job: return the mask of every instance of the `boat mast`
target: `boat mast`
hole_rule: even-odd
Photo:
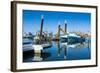
[[[44,18],[42,14],[41,16],[41,21],[40,32],[40,45],[42,41],[42,37],[43,27]]]
[[[67,34],[67,21],[65,19],[65,34]]]

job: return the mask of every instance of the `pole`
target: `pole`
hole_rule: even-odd
[[[67,32],[67,21],[65,19],[65,35]]]
[[[41,16],[41,22],[40,33],[40,43],[41,45],[42,38],[43,26],[44,19],[42,14]]]

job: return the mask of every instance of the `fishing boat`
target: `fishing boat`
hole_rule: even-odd
[[[85,41],[85,38],[82,37],[77,35],[74,33],[69,33],[69,34],[62,36],[60,36],[61,42],[67,42],[69,44],[81,43]]]

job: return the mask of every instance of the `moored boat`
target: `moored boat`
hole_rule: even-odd
[[[62,43],[63,42],[67,42],[68,44],[81,43],[85,41],[85,38],[82,37],[75,34],[75,33],[71,33],[60,37]]]

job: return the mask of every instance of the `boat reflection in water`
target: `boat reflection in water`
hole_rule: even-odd
[[[67,60],[65,61],[70,60],[84,60],[92,58],[91,57],[91,46],[89,38],[87,42],[87,38],[85,42],[78,43],[80,42],[76,43],[78,42],[74,43],[69,42],[71,43],[59,41],[54,42],[56,41],[52,41],[52,46],[50,47],[44,48],[39,52],[41,53],[37,52],[35,52],[33,51],[35,50],[30,47],[30,50],[25,51],[25,49],[29,49],[28,47],[23,47],[23,62],[35,62],[50,61],[60,61]],[[30,45],[32,42],[29,44]]]
[[[37,62],[39,62],[44,60],[48,57],[52,55],[48,52],[36,53],[34,53],[34,50],[29,50],[31,51],[25,52],[23,54],[23,62],[34,62],[32,61]]]

